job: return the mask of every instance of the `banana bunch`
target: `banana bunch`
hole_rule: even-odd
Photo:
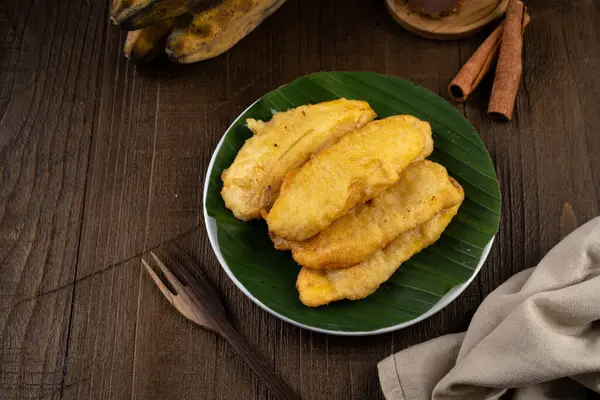
[[[129,31],[124,48],[125,57],[134,62],[146,62],[156,57],[165,51],[170,59],[178,63],[191,63],[215,57],[227,51],[248,34],[264,20],[278,9],[287,0],[112,0],[111,20],[124,29]]]

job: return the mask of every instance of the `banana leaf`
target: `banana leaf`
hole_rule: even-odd
[[[501,197],[496,174],[490,157],[478,134],[464,117],[443,99],[418,85],[398,78],[367,72],[320,72],[303,77],[265,95],[241,115],[227,132],[209,175],[205,201],[206,213],[216,221],[219,247],[225,261],[238,282],[265,308],[307,328],[333,333],[369,333],[389,330],[418,318],[433,308],[451,289],[468,281],[475,274],[486,247],[498,231]],[[236,220],[230,211],[226,209],[220,194],[222,186],[221,172],[232,163],[236,154],[251,133],[245,126],[245,118],[269,120],[274,113],[303,105],[341,98],[367,100],[380,118],[398,114],[411,114],[431,123],[435,145],[434,153],[428,158],[443,165],[464,186],[466,198],[458,214],[437,243],[424,250],[402,265],[395,274],[372,295],[360,301],[344,301],[317,308],[308,308],[299,301],[295,283],[300,268],[294,261],[289,252],[276,251],[270,241],[264,221],[243,222]]]

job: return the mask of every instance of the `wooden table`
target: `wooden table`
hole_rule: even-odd
[[[227,54],[201,64],[178,66],[163,60],[138,69],[124,60],[121,50],[125,34],[109,24],[106,3],[92,0],[0,0],[0,202],[0,399],[60,398],[71,399],[264,399],[272,396],[224,341],[192,325],[173,310],[140,266],[141,252],[173,239],[199,260],[222,294],[236,326],[304,399],[381,399],[375,364],[390,353],[440,335],[464,330],[482,298],[517,271],[534,265],[559,239],[559,215],[564,202],[569,201],[581,222],[599,214],[600,194],[600,0],[529,0],[532,22],[526,33],[525,72],[512,124],[495,123],[484,115],[492,81],[487,80],[465,106],[457,105],[480,133],[494,160],[503,192],[502,223],[491,256],[476,281],[451,305],[433,317],[406,330],[374,337],[348,338],[321,335],[290,326],[258,308],[228,280],[211,251],[204,231],[201,204],[203,178],[214,147],[234,116],[264,93],[304,74],[321,70],[357,70],[374,71],[407,78],[445,97],[447,84],[486,35],[457,42],[425,41],[403,30],[387,15],[383,1],[290,0],[278,12]]]

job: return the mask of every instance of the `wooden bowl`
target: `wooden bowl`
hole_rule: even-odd
[[[441,40],[453,40],[471,36],[483,28],[489,23],[503,16],[508,6],[509,0],[467,0],[463,7],[458,13],[438,19],[429,18],[422,15],[409,9],[406,0],[386,0],[387,7],[390,13],[396,21],[406,29],[425,38]]]

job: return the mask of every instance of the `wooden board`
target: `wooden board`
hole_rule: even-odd
[[[481,30],[488,24],[504,15],[508,5],[509,0],[467,0],[463,7],[458,13],[439,19],[435,19],[424,16],[411,10],[408,6],[406,0],[386,0],[388,10],[397,22],[409,31],[426,38],[444,40],[450,40],[463,38],[471,36]]]
[[[358,0],[289,0],[277,13],[225,55],[205,63],[180,66],[163,61],[138,69],[123,61],[123,34],[107,22],[107,3],[90,1],[47,0],[28,1],[0,0],[0,32],[6,41],[0,49],[0,258],[0,399],[273,399],[271,395],[224,341],[195,327],[175,312],[140,268],[138,253],[167,240],[175,240],[201,263],[221,293],[237,327],[304,399],[382,399],[375,365],[386,355],[440,335],[464,330],[482,298],[516,272],[534,265],[560,238],[559,220],[564,201],[569,201],[581,222],[596,216],[600,209],[600,137],[597,133],[600,92],[600,2],[576,0],[537,0],[529,5],[533,21],[525,34],[525,72],[513,123],[500,125],[484,116],[492,80],[486,79],[464,105],[458,105],[482,136],[494,160],[503,191],[503,215],[498,239],[478,279],[451,305],[433,317],[403,331],[369,338],[340,338],[311,333],[282,322],[254,305],[228,280],[210,249],[201,221],[202,178],[214,147],[233,117],[266,92],[304,74],[321,70],[370,70],[407,78],[445,97],[448,82],[484,39],[484,34],[452,44],[424,40],[396,26],[382,2]]]

